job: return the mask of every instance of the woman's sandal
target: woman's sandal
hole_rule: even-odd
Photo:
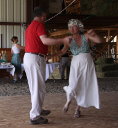
[[[81,115],[79,110],[77,110],[74,115],[75,118],[79,118]]]

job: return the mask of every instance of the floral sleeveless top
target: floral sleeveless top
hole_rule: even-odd
[[[89,53],[90,52],[90,48],[88,42],[85,37],[85,35],[81,35],[82,43],[80,47],[78,45],[74,39],[72,39],[70,46],[70,50],[73,55],[78,55],[80,53]]]

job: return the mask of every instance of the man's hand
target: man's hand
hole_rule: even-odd
[[[51,55],[51,54],[50,54],[46,55],[46,57],[47,61],[49,58],[50,60],[52,56]]]

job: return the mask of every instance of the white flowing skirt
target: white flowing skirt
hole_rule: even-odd
[[[80,53],[79,55],[73,56],[71,63],[70,73],[69,80],[69,85],[64,87],[65,93],[66,91],[67,99],[67,100],[71,100],[74,97],[76,99],[77,105],[84,107],[88,107],[93,106],[99,109],[99,95],[98,84],[95,69],[93,61],[91,56],[90,53]]]

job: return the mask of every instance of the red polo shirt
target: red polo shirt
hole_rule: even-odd
[[[41,34],[42,35],[46,35],[46,32],[44,24],[37,21],[32,21],[32,22],[28,27],[26,30],[25,37],[25,52],[39,53],[43,54],[47,54],[48,50],[48,46],[44,45],[40,39]]]

